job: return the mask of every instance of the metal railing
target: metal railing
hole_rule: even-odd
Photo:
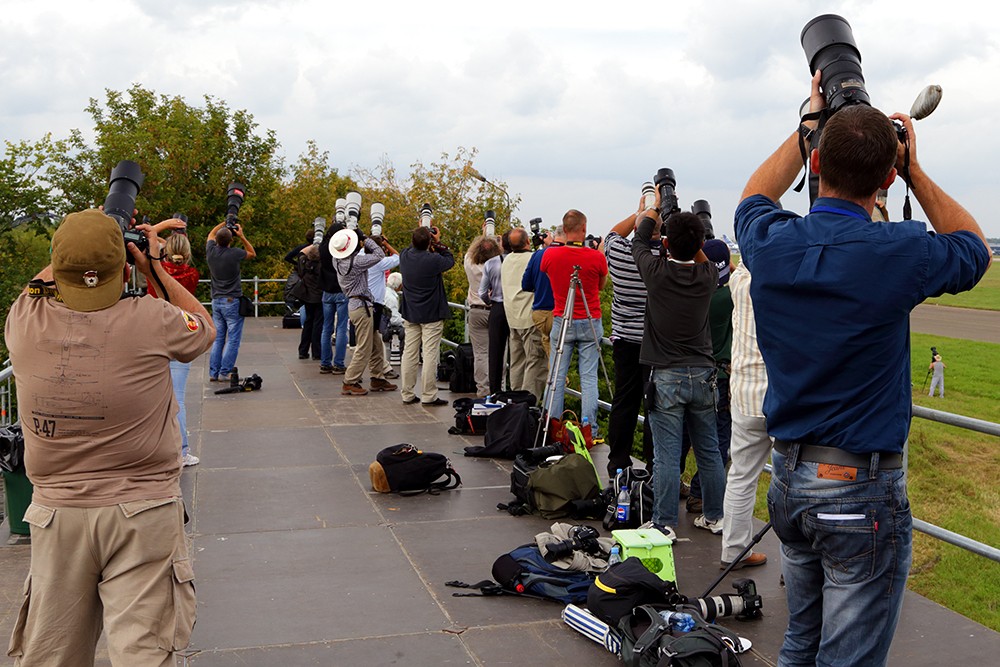
[[[944,542],[1000,563],[1000,549],[914,517],[912,523],[914,529]],[[916,405],[912,405],[912,413],[915,417],[985,434],[1000,437],[1000,424],[978,419],[932,409]],[[582,398],[581,391],[567,387],[564,393],[578,398]],[[598,408],[607,411],[611,411],[611,403],[598,399]],[[468,307],[449,301],[449,306],[468,312]],[[608,347],[612,345],[610,338],[601,338],[601,345]],[[457,348],[457,343],[442,339],[442,343]],[[639,424],[645,424],[645,418],[641,413],[638,417]],[[771,465],[766,463],[765,470],[770,473]]]
[[[15,410],[13,375],[13,369],[9,360],[4,361],[0,370],[0,426],[7,426],[17,421],[17,416]]]

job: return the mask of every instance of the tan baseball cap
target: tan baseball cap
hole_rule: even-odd
[[[73,310],[87,312],[105,309],[115,304],[123,293],[123,269],[126,257],[122,230],[115,220],[95,208],[67,215],[52,236],[52,267],[54,280],[64,303]]]

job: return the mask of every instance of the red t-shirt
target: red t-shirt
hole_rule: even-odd
[[[186,289],[191,293],[194,294],[201,276],[195,267],[184,264],[177,264],[165,260],[160,265]],[[150,295],[159,298],[154,283],[147,284],[147,290]]]
[[[580,266],[579,276],[583,291],[592,318],[602,318],[600,299],[600,280],[609,273],[605,256],[600,252],[592,248],[573,245],[551,246],[543,253],[540,267],[542,271],[548,275],[552,289],[554,301],[553,316],[562,317],[573,271],[575,266]],[[572,319],[587,319],[587,310],[578,292],[575,297]]]

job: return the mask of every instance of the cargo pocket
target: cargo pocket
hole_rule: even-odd
[[[159,645],[163,650],[176,651],[184,649],[189,645],[191,635],[196,619],[196,602],[193,567],[189,558],[172,561],[171,594],[171,604],[165,612],[164,620],[160,634]]]
[[[23,601],[18,614],[9,645],[7,655],[10,657],[21,657],[23,653],[24,637],[27,621],[29,609],[31,588],[31,575],[30,572],[25,581],[23,589]]]

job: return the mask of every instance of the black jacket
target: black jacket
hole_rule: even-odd
[[[433,251],[420,251],[411,246],[400,252],[400,268],[403,284],[402,290],[403,296],[400,312],[405,321],[416,324],[430,323],[447,319],[451,316],[443,281],[443,273],[454,266],[455,260],[450,250],[442,244],[436,244]]]

